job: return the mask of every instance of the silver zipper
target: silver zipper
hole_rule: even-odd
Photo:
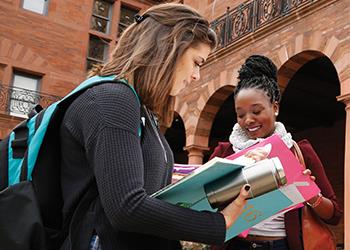
[[[166,164],[168,163],[166,151],[161,139],[159,135],[159,132],[155,125],[155,123],[153,115],[152,114],[152,118],[151,120],[151,115],[146,107],[143,104],[143,107],[146,113],[147,117],[151,124],[151,126],[158,139],[159,142],[163,150],[164,154],[164,156]]]

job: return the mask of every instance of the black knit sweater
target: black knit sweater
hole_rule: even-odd
[[[103,250],[112,249],[180,249],[179,240],[184,240],[200,242],[210,244],[221,244],[225,237],[225,224],[223,216],[219,213],[207,212],[200,212],[176,206],[148,196],[170,183],[172,173],[173,157],[165,138],[161,135],[151,126],[152,120],[146,120],[145,126],[142,126],[142,137],[138,133],[141,117],[146,113],[141,109],[136,97],[130,88],[124,84],[108,83],[91,88],[78,97],[69,107],[62,122],[60,133],[62,153],[62,189],[64,200],[64,216],[71,216],[80,199],[92,182],[96,181],[99,196],[91,203],[100,208],[95,216],[94,230],[100,237]]]

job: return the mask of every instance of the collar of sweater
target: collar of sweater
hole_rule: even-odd
[[[245,132],[239,125],[240,124],[236,123],[233,128],[232,132],[229,138],[229,140],[232,145],[234,152],[238,152],[255,144],[265,139],[266,138],[262,138],[250,139]],[[291,134],[287,132],[284,125],[280,122],[275,122],[275,129],[273,133],[279,135],[286,145],[290,148],[293,146],[292,138]]]

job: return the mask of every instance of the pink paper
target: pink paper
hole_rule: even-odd
[[[278,157],[282,164],[284,169],[287,180],[287,185],[291,184],[296,185],[297,189],[306,201],[315,196],[320,192],[320,190],[314,181],[311,180],[309,176],[303,174],[303,167],[295,156],[292,152],[281,139],[278,135],[274,135],[248,148],[237,153],[231,155],[226,158],[231,159],[235,159],[243,155],[250,150],[254,149],[253,148],[266,146],[267,144],[271,144],[271,151],[267,158]]]

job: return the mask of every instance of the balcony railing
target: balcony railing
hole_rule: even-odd
[[[27,115],[36,104],[40,104],[41,106],[46,107],[52,103],[61,99],[61,97],[47,94],[26,89],[16,87],[8,86],[0,84],[0,112],[3,113],[21,117],[26,117]]]
[[[299,8],[304,5],[317,1],[313,0],[250,0],[231,10],[228,7],[226,14],[213,21],[211,25],[218,37],[218,50],[227,46],[237,40],[243,37],[284,16]]]

